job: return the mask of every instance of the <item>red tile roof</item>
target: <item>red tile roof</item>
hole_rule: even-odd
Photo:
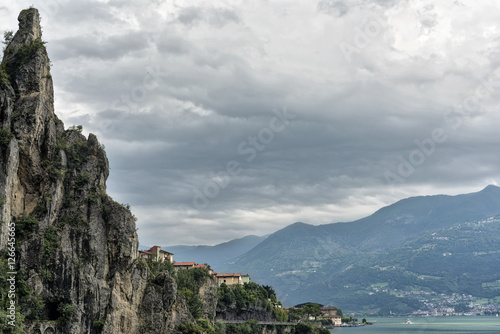
[[[216,275],[218,277],[241,277],[241,274],[239,273],[221,273]]]
[[[151,253],[157,249],[159,249],[159,252],[169,254],[174,255],[174,254],[161,249],[161,248],[162,247],[154,245],[156,246],[151,247],[148,251],[141,251],[144,252],[151,252]]]
[[[174,262],[174,266],[195,266],[196,263],[194,262]]]

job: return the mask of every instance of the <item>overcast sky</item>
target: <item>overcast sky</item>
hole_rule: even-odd
[[[297,221],[314,224],[350,221],[370,214],[382,207],[408,196],[473,192],[500,181],[500,130],[500,5],[498,1],[456,0],[430,1],[366,0],[300,0],[290,1],[230,0],[84,1],[48,0],[10,1],[0,3],[0,31],[17,30],[17,13],[33,4],[40,10],[55,86],[56,112],[67,126],[82,124],[86,133],[95,133],[106,148],[111,167],[107,192],[119,203],[129,203],[137,218],[141,245],[214,244],[251,234],[266,235]]]

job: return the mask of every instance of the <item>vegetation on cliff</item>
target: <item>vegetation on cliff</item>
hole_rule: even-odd
[[[39,13],[34,7],[21,12],[18,18],[19,30],[14,34],[7,35],[6,46],[0,69],[0,255],[0,332],[7,333],[39,332],[42,326],[52,326],[55,332],[80,334],[123,333],[156,334],[189,332],[246,333],[254,332],[256,322],[249,322],[238,328],[215,321],[217,298],[217,285],[205,268],[175,272],[169,263],[158,264],[139,260],[136,220],[128,207],[119,204],[106,194],[106,181],[109,174],[109,166],[104,148],[93,134],[83,135],[81,125],[66,129],[54,112],[54,101],[50,62],[42,38]],[[256,313],[274,319],[284,319],[273,289],[251,284],[225,292],[224,305],[231,315],[253,317]],[[15,289],[15,297],[8,296],[11,289]],[[11,319],[15,326],[8,324]]]
[[[30,8],[21,12],[18,18],[19,31],[5,35],[5,47],[0,69],[0,220],[0,270],[0,333],[37,332],[42,324],[53,326],[60,333],[175,333],[175,328],[182,322],[191,319],[183,298],[176,297],[177,286],[170,279],[157,279],[153,289],[148,284],[151,272],[137,262],[137,249],[138,241],[134,217],[129,209],[113,201],[106,193],[106,182],[109,172],[108,162],[104,148],[93,134],[83,135],[81,126],[66,129],[55,114],[52,78],[50,74],[50,61],[43,41],[38,9]],[[15,326],[8,325],[9,306],[14,302],[12,317],[15,321]],[[16,293],[13,298],[7,293],[12,286]],[[11,264],[7,258],[16,259]]]

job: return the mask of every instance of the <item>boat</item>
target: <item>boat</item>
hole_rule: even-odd
[[[410,319],[406,319],[405,324],[413,324]]]

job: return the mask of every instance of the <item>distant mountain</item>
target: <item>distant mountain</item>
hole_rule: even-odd
[[[184,246],[180,245],[176,246],[167,246],[162,248],[174,254],[174,260],[178,262],[193,262],[210,264],[215,271],[220,271],[219,268],[237,260],[238,257],[255,247],[267,238],[267,236],[259,236],[251,235],[241,238],[232,240],[227,242],[212,246]]]
[[[500,289],[485,289],[489,283],[500,279],[500,220],[490,218],[500,214],[500,187],[488,186],[480,192],[455,196],[438,195],[409,198],[383,208],[368,217],[349,223],[340,223],[315,226],[302,223],[295,223],[273,234],[238,259],[234,264],[222,267],[225,271],[248,272],[256,282],[274,286],[281,300],[288,306],[310,300],[325,304],[333,304],[352,311],[381,312],[408,312],[425,306],[423,300],[405,295],[398,295],[394,290],[438,292],[447,294],[456,293],[467,293],[479,297],[500,295]],[[378,291],[376,287],[387,287]]]

